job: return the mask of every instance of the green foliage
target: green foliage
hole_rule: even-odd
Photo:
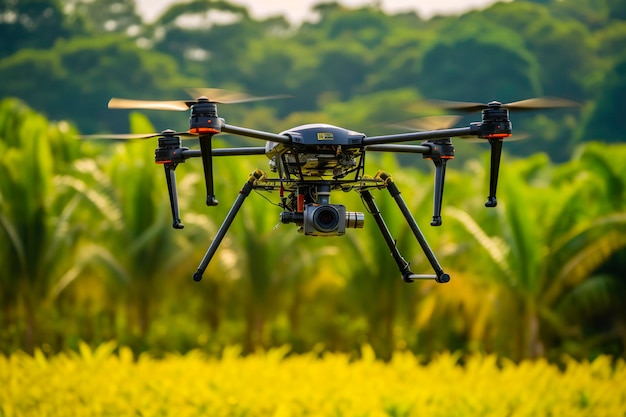
[[[593,162],[598,156],[590,146],[583,161],[559,167],[557,171],[567,171],[567,176],[556,175],[558,182],[550,180],[552,167],[548,166],[544,158],[520,162],[508,166],[503,176],[504,186],[500,194],[504,196],[504,207],[496,211],[497,218],[487,220],[493,226],[488,232],[465,212],[454,209],[452,214],[486,252],[493,267],[491,279],[499,281],[497,285],[498,298],[505,301],[493,307],[494,320],[499,333],[510,331],[511,335],[502,339],[511,345],[505,348],[516,357],[529,357],[545,354],[544,339],[559,340],[576,327],[567,316],[559,317],[556,313],[562,300],[570,297],[573,291],[580,291],[580,287],[614,254],[623,252],[625,247],[626,217],[621,208],[612,206],[612,192],[599,186],[605,193],[589,183],[604,178],[615,186],[618,195],[626,177],[612,175],[605,163]],[[613,309],[615,325],[620,327],[623,317],[617,309]],[[614,302],[622,297],[623,293],[606,294]],[[618,283],[622,274],[615,269],[614,278]],[[590,200],[601,203],[590,207]],[[475,265],[484,268],[484,263]]]
[[[78,204],[77,198],[67,198],[57,188],[55,177],[66,170],[70,162],[62,158],[75,154],[71,144],[63,143],[67,135],[67,124],[51,125],[41,116],[36,114],[22,103],[15,100],[3,100],[0,110],[0,150],[4,156],[0,164],[0,254],[4,262],[1,282],[2,316],[3,327],[8,331],[2,336],[10,339],[10,344],[15,343],[21,332],[24,338],[17,343],[31,348],[34,341],[36,305],[47,300],[49,288],[70,270],[78,232],[80,226],[71,221]],[[25,319],[21,322],[15,319],[22,314]]]
[[[56,40],[70,35],[67,18],[64,14],[62,2],[57,0],[3,0],[0,4],[0,39],[4,39],[0,45],[0,59],[8,56],[24,48],[43,49],[51,47]]]
[[[44,51],[25,49],[0,62],[0,74],[5,79],[16,80],[11,83],[4,83],[0,89],[0,95],[18,97],[46,110],[46,116],[58,120],[66,119],[70,115],[83,132],[112,131],[128,131],[127,115],[110,111],[105,106],[111,96],[133,96],[146,97],[180,90],[187,83],[177,75],[177,64],[171,57],[137,47],[132,41],[116,35],[105,35],[98,38],[75,38],[69,41],[57,43],[54,48]],[[167,124],[169,115],[156,115],[155,120]],[[115,83],[102,83],[105,78]]]
[[[0,22],[9,30],[17,30],[22,22],[46,23],[37,17],[44,9],[51,10],[59,30],[28,32],[18,29],[12,49],[0,60],[0,77],[13,81],[0,86],[0,96],[18,96],[51,119],[71,118],[84,133],[128,130],[124,112],[106,112],[103,104],[112,96],[164,99],[179,98],[183,88],[194,86],[213,86],[263,94],[292,94],[295,98],[249,107],[250,120],[266,119],[265,125],[274,126],[297,112],[329,112],[328,105],[337,100],[348,102],[357,114],[376,105],[360,98],[375,92],[412,90],[415,97],[510,101],[537,95],[561,96],[590,104],[586,110],[589,115],[595,103],[603,103],[601,92],[613,89],[615,81],[609,82],[623,52],[621,2],[525,1],[499,2],[488,8],[458,16],[423,20],[411,13],[387,15],[377,6],[350,8],[334,2],[314,7],[319,19],[291,28],[281,16],[261,21],[253,19],[245,8],[219,0],[197,0],[175,4],[153,23],[142,23],[129,0],[112,2],[73,0],[62,10],[56,2],[38,2],[37,7],[9,2]],[[593,117],[593,123],[604,128],[597,136],[590,128],[581,129],[575,111],[553,112],[546,116],[515,116],[515,128],[548,141],[541,146],[556,162],[568,160],[578,141],[620,137],[620,130],[611,119],[613,113],[600,109]],[[157,128],[176,128],[177,118],[157,112],[149,116]],[[527,156],[527,146],[512,146],[513,154]],[[58,106],[58,97],[66,98],[65,106]],[[263,113],[271,106],[271,120]],[[615,93],[610,102],[619,102]]]
[[[0,113],[3,153],[0,192],[3,258],[16,260],[3,266],[3,320],[2,349],[6,351],[43,345],[55,350],[74,346],[82,338],[93,344],[114,338],[137,349],[159,352],[200,347],[214,353],[232,342],[242,344],[245,352],[289,343],[298,351],[323,348],[349,352],[369,342],[380,357],[387,357],[398,347],[429,355],[442,349],[491,352],[517,359],[544,353],[556,360],[561,352],[584,358],[604,351],[623,355],[619,329],[625,318],[621,305],[623,270],[615,261],[624,250],[624,175],[613,162],[625,159],[623,146],[588,145],[569,163],[555,166],[543,155],[505,165],[500,186],[502,203],[496,210],[485,210],[476,197],[486,188],[484,168],[471,159],[463,169],[449,171],[443,228],[423,230],[454,280],[445,286],[422,283],[404,285],[385,244],[369,215],[364,230],[352,230],[343,238],[311,239],[286,226],[275,228],[278,219],[277,196],[251,194],[200,285],[189,279],[249,171],[266,166],[266,157],[216,159],[216,191],[222,204],[209,210],[204,206],[200,164],[184,163],[177,169],[183,221],[188,226],[182,231],[172,231],[162,172],[149,161],[154,144],[147,140],[117,144],[86,143],[80,146],[63,124],[53,125],[19,102],[7,100]],[[415,184],[431,183],[430,175],[399,163],[390,155],[367,162],[372,174],[381,167],[391,173],[421,225],[431,210],[430,187],[415,189]],[[376,201],[398,245],[416,273],[428,272],[429,266],[389,195],[375,192]],[[130,124],[136,132],[154,130],[145,117],[134,113]],[[358,211],[361,202],[350,192],[336,201]],[[592,324],[602,318],[608,325],[598,329]]]
[[[75,348],[81,339],[94,344],[115,338],[139,351],[185,351],[196,347],[218,354],[225,345],[240,343],[246,352],[290,343],[299,352],[313,349],[351,352],[367,341],[382,358],[401,347],[429,355],[441,350],[484,351],[516,359],[544,354],[557,361],[564,352],[580,358],[606,353],[624,355],[624,227],[625,193],[623,132],[619,117],[623,112],[624,11],[621,1],[503,1],[481,11],[424,20],[410,13],[387,15],[377,6],[350,8],[334,2],[314,6],[319,19],[291,28],[281,16],[257,22],[244,8],[222,1],[197,0],[174,5],[151,25],[140,21],[130,1],[44,1],[2,2],[0,13],[0,57],[0,98],[17,97],[26,102],[4,99],[0,109],[0,249],[1,351]],[[506,144],[510,154],[529,158],[503,165],[498,209],[483,208],[487,176],[476,150],[459,144],[458,165],[448,169],[443,228],[424,230],[454,280],[446,286],[403,283],[376,228],[366,220],[366,230],[351,230],[347,238],[308,239],[286,226],[275,229],[279,209],[253,192],[200,285],[189,279],[249,172],[267,165],[266,157],[216,160],[218,207],[205,208],[200,164],[184,163],[177,169],[184,231],[171,230],[162,172],[149,161],[155,143],[79,143],[67,119],[85,133],[186,129],[181,114],[146,112],[147,116],[105,109],[110,96],[152,99],[184,99],[183,88],[195,86],[230,88],[260,95],[290,93],[294,99],[219,108],[228,123],[276,132],[306,123],[325,122],[375,135],[389,132],[387,125],[435,111],[414,105],[422,98],[509,101],[537,95],[558,95],[585,103],[585,109],[511,115],[516,130],[541,140]],[[415,158],[368,160],[368,167],[390,171],[420,224],[428,220],[432,174],[415,169]],[[416,271],[430,268],[385,192],[374,195],[397,241]],[[353,210],[360,210],[358,196],[341,196]],[[220,146],[243,141],[226,136]]]
[[[585,90],[590,79],[593,79],[598,68],[597,56],[590,27],[571,17],[558,17],[553,7],[523,2],[515,2],[515,7],[508,7],[504,4],[496,4],[478,17],[491,22],[506,22],[506,26],[521,36],[527,49],[539,64],[540,83],[541,93],[550,96],[567,97],[574,100],[585,101],[589,96],[589,92]]]
[[[625,362],[603,355],[592,361],[576,362],[568,359],[562,369],[544,361],[526,361],[518,365],[487,355],[474,354],[463,357],[444,351],[428,361],[409,352],[397,350],[389,362],[377,360],[370,345],[360,345],[358,358],[346,353],[292,354],[288,346],[261,351],[242,357],[237,346],[225,348],[218,359],[208,357],[197,351],[157,358],[150,355],[135,356],[128,347],[108,343],[92,348],[82,343],[77,351],[48,355],[38,350],[33,357],[20,352],[7,357],[0,355],[0,413],[5,415],[37,417],[57,414],[60,409],[68,415],[214,416],[316,415],[321,417],[358,416],[412,417],[426,415],[465,417],[479,415],[488,417],[512,414],[521,416],[564,415],[575,417],[593,415],[621,415],[626,404],[626,392],[623,381],[626,376]],[[428,381],[414,388],[415,381]]]
[[[539,67],[535,57],[525,49],[523,38],[512,30],[486,21],[478,26],[475,19],[470,18],[451,23],[442,29],[445,36],[440,37],[424,54],[422,61],[422,68],[417,83],[420,90],[427,97],[436,97],[444,99],[463,100],[458,96],[461,92],[472,100],[481,101],[488,101],[495,97],[504,102],[513,101],[516,97],[540,95],[539,74]],[[465,65],[472,65],[472,71],[468,73]]]
[[[103,34],[118,33],[124,33],[127,35],[131,35],[138,30],[142,22],[135,10],[135,0],[65,0],[64,3],[65,10],[71,19],[81,22],[83,26],[82,30],[86,33],[92,36],[99,36]]]
[[[599,87],[597,94],[598,98],[591,109],[585,121],[581,134],[583,138],[594,137],[609,142],[623,142],[625,137],[622,128],[623,123],[620,116],[626,111],[626,57],[617,62],[615,67],[606,76],[605,80]]]

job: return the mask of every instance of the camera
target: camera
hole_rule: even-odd
[[[315,236],[339,236],[345,234],[346,228],[362,228],[364,223],[364,214],[357,212],[347,212],[345,206],[341,205],[325,204],[320,205],[311,204],[304,206],[303,227],[304,235]]]

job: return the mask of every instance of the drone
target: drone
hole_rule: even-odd
[[[230,104],[277,98],[284,96],[259,97],[213,88],[187,90],[193,100],[154,101],[112,98],[107,105],[112,109],[135,109],[189,111],[189,131],[179,132],[168,129],[157,133],[133,135],[86,135],[116,139],[158,138],[153,160],[164,167],[174,229],[184,229],[179,208],[175,169],[190,158],[200,158],[203,165],[207,206],[216,206],[218,201],[214,191],[213,157],[265,155],[269,161],[269,173],[259,169],[252,172],[244,183],[193,276],[199,282],[243,204],[253,190],[264,192],[279,191],[280,224],[295,224],[305,236],[343,236],[347,229],[364,228],[365,216],[362,212],[348,211],[344,205],[331,203],[331,193],[356,191],[379,228],[404,281],[409,283],[422,279],[432,279],[439,283],[449,282],[450,276],[443,269],[404,200],[391,175],[381,170],[372,176],[365,174],[365,155],[371,152],[388,152],[420,154],[435,164],[432,226],[440,226],[442,222],[441,211],[447,162],[455,157],[455,149],[450,138],[471,136],[487,141],[491,147],[489,192],[485,207],[497,207],[496,193],[503,143],[513,132],[508,110],[524,110],[571,107],[577,104],[561,98],[533,98],[504,104],[498,101],[486,103],[443,101],[433,101],[438,107],[461,112],[482,112],[482,120],[465,127],[449,127],[368,137],[363,133],[332,125],[319,123],[300,125],[276,134],[228,124],[218,115],[217,104]],[[415,274],[400,252],[372,195],[372,190],[387,190],[396,203],[433,270],[434,274]],[[221,132],[264,141],[264,146],[253,146],[213,148],[212,139]],[[200,147],[199,151],[183,147],[181,138],[197,137]]]

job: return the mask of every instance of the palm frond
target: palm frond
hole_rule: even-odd
[[[506,279],[510,280],[512,272],[507,258],[511,248],[501,239],[488,236],[485,232],[472,217],[471,215],[464,211],[450,206],[445,213],[458,221],[480,245],[486,252],[501,272]]]
[[[562,296],[557,305],[556,309],[562,317],[566,317],[572,323],[579,324],[596,317],[620,315],[624,317],[626,310],[623,305],[623,300],[626,295],[626,284],[618,277],[605,274],[590,277]]]
[[[107,194],[101,192],[92,186],[90,186],[87,182],[76,177],[66,176],[59,176],[55,178],[55,184],[60,187],[67,187],[71,188],[77,192],[101,214],[111,229],[118,230],[122,227],[122,214],[120,210]]]
[[[24,268],[26,263],[26,256],[25,252],[24,245],[20,236],[13,223],[2,213],[0,213],[0,230],[4,230],[5,233],[10,243],[9,247],[13,249],[10,251],[14,253],[17,257],[17,264]]]
[[[570,288],[580,284],[588,277],[603,263],[612,255],[619,250],[626,247],[626,234],[622,231],[613,230],[606,232],[603,236],[594,239],[586,244],[581,250],[571,256],[570,260],[564,264],[552,281],[548,283],[548,286],[542,298],[545,303],[550,304],[567,288]]]

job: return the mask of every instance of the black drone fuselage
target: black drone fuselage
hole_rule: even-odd
[[[356,132],[328,124],[307,124],[290,129],[281,133],[291,139],[289,144],[273,142],[266,142],[266,154],[270,160],[270,168],[272,172],[278,172],[281,177],[322,177],[343,178],[349,173],[354,171],[359,165],[358,161],[363,153],[362,141],[366,136],[362,133]]]
[[[213,185],[213,157],[241,155],[265,155],[269,160],[270,175],[258,169],[246,181],[194,275],[195,281],[200,279],[244,201],[252,190],[265,191],[280,191],[281,223],[295,223],[306,236],[338,236],[345,233],[346,228],[362,228],[364,223],[364,213],[348,211],[343,206],[330,203],[331,191],[357,191],[380,229],[405,282],[428,278],[447,283],[449,275],[444,272],[401,196],[391,176],[381,171],[371,176],[365,175],[365,156],[367,152],[397,152],[421,154],[424,159],[432,160],[435,166],[434,209],[431,226],[442,225],[441,211],[446,165],[455,156],[451,138],[461,136],[475,136],[486,139],[491,145],[490,193],[486,205],[492,207],[496,205],[495,193],[503,138],[511,135],[511,124],[508,118],[508,110],[493,102],[483,110],[483,121],[472,123],[467,127],[403,133],[369,137],[363,133],[328,124],[308,124],[294,127],[277,134],[230,125],[218,116],[216,103],[201,99],[190,104],[189,133],[197,135],[200,145],[199,151],[183,147],[178,133],[164,130],[159,138],[154,161],[164,165],[173,217],[173,227],[179,229],[184,227],[180,219],[175,172],[177,165],[193,157],[202,158],[206,188],[206,204],[211,207],[218,204]],[[371,194],[373,189],[387,189],[397,204],[434,270],[435,275],[417,275],[410,271],[409,264],[400,254]],[[213,148],[212,138],[219,133],[227,133],[266,141],[265,147]],[[421,144],[408,144],[417,141]]]
[[[345,228],[363,228],[363,213],[346,211],[345,207],[330,203],[331,191],[357,191],[377,224],[405,282],[410,282],[422,278],[434,279],[438,282],[447,282],[450,277],[444,273],[390,175],[382,171],[371,176],[365,175],[365,155],[369,152],[420,153],[424,159],[431,160],[435,166],[433,226],[442,225],[441,208],[447,162],[454,158],[453,137],[472,136],[485,139],[490,144],[491,152],[489,191],[486,207],[497,206],[496,193],[503,140],[513,133],[508,110],[531,110],[568,107],[577,107],[579,103],[557,98],[532,98],[504,104],[497,101],[486,103],[439,101],[432,102],[436,107],[465,112],[482,111],[482,120],[460,128],[447,128],[368,137],[362,133],[331,125],[318,123],[298,126],[277,134],[227,124],[218,114],[217,103],[239,103],[268,98],[279,98],[285,96],[256,97],[219,89],[202,88],[187,90],[196,100],[155,101],[113,98],[109,101],[109,108],[190,111],[189,131],[180,133],[167,129],[158,134],[138,135],[143,138],[158,137],[158,146],[155,152],[155,162],[164,166],[170,201],[174,228],[183,229],[178,204],[175,169],[190,158],[201,157],[206,187],[206,204],[211,207],[218,204],[213,185],[213,157],[245,155],[264,155],[269,159],[270,175],[258,169],[250,175],[240,191],[194,275],[195,281],[200,279],[244,201],[252,190],[263,191],[280,191],[281,222],[297,224],[306,236],[337,236],[345,233]],[[373,199],[371,191],[386,188],[397,204],[435,273],[430,275],[416,275],[410,271],[408,262],[403,259]],[[264,147],[212,148],[213,136],[225,133],[266,141]],[[192,150],[182,146],[182,135],[198,137],[201,150]],[[130,139],[137,135],[113,135]]]

